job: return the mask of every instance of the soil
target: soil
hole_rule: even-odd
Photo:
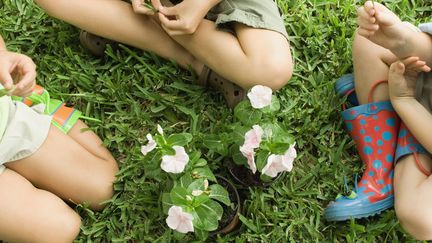
[[[229,161],[225,161],[227,167],[231,175],[236,181],[244,186],[249,187],[253,186],[256,187],[267,187],[271,185],[279,176],[277,177],[273,180],[269,182],[263,182],[260,177],[260,173],[257,173],[253,174],[252,171],[245,166],[241,165],[237,165],[231,161],[227,160]]]
[[[228,191],[229,197],[231,201],[234,205],[234,209],[225,205],[226,204],[221,204],[223,208],[223,214],[221,219],[219,222],[219,228],[210,234],[214,235],[221,234],[226,234],[232,231],[238,224],[239,220],[238,216],[240,212],[241,203],[239,195],[236,189],[233,184],[223,177],[221,176],[216,176],[218,183]]]

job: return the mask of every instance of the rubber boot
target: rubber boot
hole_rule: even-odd
[[[347,96],[347,101],[353,106],[355,106],[359,105],[359,103],[356,94],[354,90],[355,89],[354,80],[354,76],[351,72],[350,74],[346,74],[342,76],[337,80],[336,81],[334,88],[336,93],[337,94],[341,97]]]
[[[426,149],[422,146],[412,134],[403,122],[401,122],[400,128],[399,130],[397,146],[395,157],[395,162],[396,162],[402,157],[406,155],[413,154],[414,154],[416,163],[419,168],[426,176],[430,176],[431,172],[426,170],[423,166],[418,159],[417,154],[420,153],[426,154],[428,153]]]
[[[363,218],[377,214],[393,206],[394,202],[393,189],[393,164],[400,121],[398,116],[389,101],[383,101],[381,102],[375,102],[353,107],[342,112],[342,116],[349,133],[354,140],[361,159],[365,165],[365,169],[362,177],[349,196],[338,196],[335,201],[331,202],[325,210],[325,218],[329,221],[341,221],[353,218]]]

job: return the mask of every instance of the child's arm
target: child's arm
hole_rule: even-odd
[[[432,41],[431,37],[424,33],[417,31],[415,27],[407,23],[403,23],[397,16],[383,5],[378,3],[372,3],[371,1],[367,1],[364,5],[358,9],[358,20],[359,28],[358,33],[375,43],[383,47],[392,51],[398,58],[402,59],[411,56],[416,56],[426,61],[428,65],[432,65]]]
[[[32,59],[24,55],[8,51],[7,50],[5,43],[2,37],[0,35],[0,82],[4,87],[5,89],[10,90],[13,88],[14,81],[14,77],[19,80],[15,80],[16,87],[12,93],[13,95],[20,96],[24,97],[30,95],[32,91],[35,84],[36,72],[36,67]]]
[[[423,107],[414,97],[414,92],[417,78],[420,71],[430,72],[430,68],[426,66],[424,62],[420,61],[417,57],[411,57],[401,61],[399,61],[391,65],[389,73],[389,86],[390,98],[394,108],[405,124],[416,138],[428,151],[432,153],[432,129],[428,129],[432,126],[432,114]]]
[[[181,3],[171,7],[159,7],[159,18],[161,22],[162,26],[169,35],[178,35],[193,34],[196,30],[210,9],[212,8],[223,0],[185,0],[181,2]]]

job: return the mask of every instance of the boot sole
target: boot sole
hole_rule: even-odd
[[[373,204],[366,207],[362,206],[357,209],[353,208],[345,209],[337,209],[337,208],[326,210],[324,215],[327,221],[343,221],[348,220],[352,218],[357,219],[364,218],[376,215],[390,208],[394,205],[394,196],[392,196]]]

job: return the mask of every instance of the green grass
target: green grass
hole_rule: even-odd
[[[167,133],[187,131],[200,138],[206,134],[217,133],[218,124],[231,118],[231,113],[225,106],[222,98],[217,94],[191,84],[194,77],[189,72],[179,69],[174,63],[163,60],[150,53],[123,46],[115,50],[109,49],[105,58],[99,59],[90,55],[79,45],[77,29],[46,15],[29,0],[5,0],[1,11],[0,32],[7,42],[9,49],[29,55],[38,64],[38,82],[47,88],[52,95],[73,103],[87,115],[100,119],[102,123],[90,122],[95,131],[100,135],[118,160],[121,169],[115,188],[115,195],[102,212],[94,212],[80,206],[76,208],[83,218],[82,232],[76,241],[83,242],[146,242],[163,242],[174,241],[172,234],[166,231],[165,216],[160,213],[157,195],[160,190],[159,181],[146,179],[139,148],[145,141],[145,134],[155,131],[156,124],[161,124]],[[342,100],[335,96],[333,89],[335,79],[345,73],[352,71],[351,52],[352,35],[356,27],[355,22],[357,1],[321,0],[311,1],[279,0],[291,42],[296,65],[293,79],[278,94],[282,103],[281,122],[288,124],[296,138],[299,157],[292,172],[286,175],[269,189],[250,189],[242,214],[248,219],[247,227],[244,223],[238,233],[220,237],[216,241],[257,242],[384,242],[401,242],[414,241],[400,228],[393,209],[373,218],[339,223],[328,223],[323,218],[323,209],[343,188],[342,178],[346,174],[351,184],[355,172],[361,173],[361,166],[352,141],[344,131],[339,113]],[[395,10],[403,19],[417,23],[431,17],[430,0],[396,0],[386,2],[391,9]],[[214,168],[218,168],[222,158],[209,154],[204,154]]]

